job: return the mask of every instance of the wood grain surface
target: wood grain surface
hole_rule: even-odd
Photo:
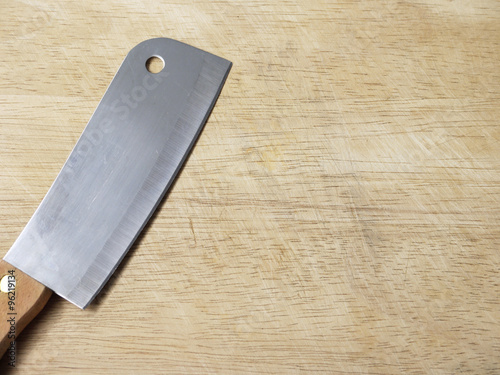
[[[500,4],[497,0],[341,1],[95,1],[0,1],[0,256],[6,253],[46,193],[128,51],[141,41],[160,36],[176,39],[229,59],[234,65],[223,92],[187,164],[156,215],[96,301],[84,312],[56,295],[17,341],[16,368],[11,368],[4,357],[0,365],[1,374],[329,373],[334,374],[500,374],[500,125]]]

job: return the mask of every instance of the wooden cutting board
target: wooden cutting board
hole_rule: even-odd
[[[46,193],[127,52],[142,40],[162,36],[180,40],[233,61],[234,68],[198,143],[166,201],[96,301],[84,312],[58,297],[52,297],[43,313],[18,338],[15,369],[4,358],[0,365],[1,374],[81,374],[252,373],[415,374],[500,373],[500,229],[500,4],[496,1],[280,1],[121,2],[1,1],[0,35],[0,244],[5,254]]]

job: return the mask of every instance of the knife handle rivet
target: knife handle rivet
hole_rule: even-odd
[[[15,287],[15,278],[12,276],[8,274],[2,277],[0,281],[0,291],[3,293],[7,293],[12,292]]]
[[[165,62],[161,56],[154,55],[147,59],[145,66],[146,64],[146,69],[151,73],[156,74],[162,71],[165,66]]]

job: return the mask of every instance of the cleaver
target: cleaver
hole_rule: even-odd
[[[59,174],[38,208],[24,229],[0,263],[0,279],[1,283],[0,304],[1,337],[0,356],[15,343],[15,338],[43,307],[53,292],[83,309],[92,301],[113,273],[138,236],[178,173],[201,131],[220,93],[232,65],[229,61],[180,42],[163,37],[141,42],[128,53]],[[153,58],[161,64],[154,69],[149,64]]]

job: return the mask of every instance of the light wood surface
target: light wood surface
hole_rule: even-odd
[[[500,205],[500,3],[496,1],[269,1],[84,2],[0,1],[0,244],[4,255],[24,227],[50,186],[127,52],[142,40],[162,36],[180,40],[231,60],[235,64],[220,98],[185,168],[150,224],[97,300],[84,312],[55,295],[17,342],[16,369],[11,369],[4,358],[0,365],[1,374],[331,373],[336,374],[500,374]]]

